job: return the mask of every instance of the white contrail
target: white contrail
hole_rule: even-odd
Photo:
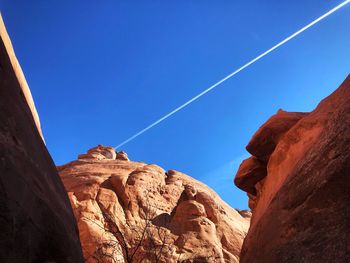
[[[210,91],[224,82],[237,74],[241,71],[248,67],[262,58],[273,51],[286,43],[305,31],[314,25],[327,17],[350,2],[350,0],[347,0],[338,5],[310,23],[305,26],[294,33],[277,44],[260,55],[253,59],[222,79],[200,93],[183,104],[148,126],[122,142],[114,148],[119,148],[147,131],[158,124],[171,116],[177,112],[184,108]]]

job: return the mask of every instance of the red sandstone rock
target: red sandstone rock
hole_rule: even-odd
[[[99,145],[91,149],[85,154],[80,154],[78,157],[78,159],[96,159],[100,160],[104,159],[121,160],[129,161],[128,156],[125,152],[121,151],[122,152],[116,152],[113,147],[106,147]]]
[[[122,160],[129,161],[129,159],[127,153],[126,153],[122,151],[121,152],[117,152],[116,155],[116,159],[118,160]]]
[[[40,121],[33,99],[28,85],[20,65],[17,59],[10,39],[7,33],[6,28],[2,19],[1,14],[0,13],[0,33],[3,49],[6,50],[7,63],[11,66],[18,83],[21,89],[21,91],[31,112],[32,117],[34,121],[38,131],[44,141],[41,129]]]
[[[236,186],[250,194],[255,196],[256,194],[256,190],[255,185],[264,178],[266,177],[267,173],[267,168],[265,163],[259,160],[255,157],[250,157],[242,162],[237,172],[234,182]]]
[[[103,158],[95,153],[97,148],[100,153],[113,148],[99,146],[88,151],[89,158],[80,159],[58,168],[62,179],[69,194],[79,228],[84,255],[87,262],[96,262],[96,257],[102,259],[98,249],[115,243],[114,249],[109,248],[114,257],[121,259],[126,257],[121,238],[117,231],[112,231],[118,229],[123,233],[128,245],[129,257],[137,245],[145,225],[150,222],[150,234],[145,238],[133,258],[133,262],[139,262],[142,258],[151,262],[156,262],[154,250],[159,254],[158,262],[238,262],[241,244],[248,228],[250,216],[248,212],[241,214],[221,200],[218,195],[205,185],[186,175],[173,170],[166,172],[159,166],[136,162],[121,158],[115,158],[113,153]],[[164,235],[166,239],[165,245],[161,253],[162,242]],[[103,262],[109,262],[106,257],[102,257]],[[113,218],[113,228],[109,222]]]
[[[30,92],[13,50],[2,21],[0,17],[0,144],[0,223],[1,227],[0,236],[0,262],[83,262],[82,253],[77,228],[68,198],[57,171],[41,137],[40,124]]]
[[[248,152],[259,159],[263,161],[268,161],[271,154],[274,150],[279,141],[286,132],[302,118],[307,115],[307,113],[293,112],[287,112],[280,109],[276,114],[271,117],[265,124],[263,124],[253,136],[246,148]]]
[[[259,137],[253,138],[256,142],[252,153],[260,156],[268,156],[273,149],[267,164],[267,175],[263,180],[256,183],[257,197],[250,196],[250,204],[253,208],[253,215],[250,228],[241,252],[241,262],[266,262],[270,263],[279,262],[350,262],[350,227],[349,223],[350,215],[350,122],[350,76],[338,89],[320,103],[314,111],[285,128],[275,128],[273,138],[280,138],[271,142],[272,146],[257,142]],[[270,135],[266,132],[265,136],[260,136],[263,140]],[[285,134],[280,136],[276,131]],[[267,127],[270,121],[262,127]]]

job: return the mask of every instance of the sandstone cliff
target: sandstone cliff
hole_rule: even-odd
[[[238,257],[242,243],[249,225],[250,216],[249,212],[238,211],[230,207],[220,199],[218,195],[205,185],[182,173],[172,170],[165,172],[160,166],[130,161],[125,153],[116,151],[110,147],[97,146],[84,154],[80,155],[77,160],[57,168],[67,190],[73,207],[80,232],[80,236],[85,257],[88,262],[113,262],[110,257],[115,258],[119,262],[239,262]]]
[[[16,57],[12,44],[8,35],[2,18],[0,13],[0,33],[2,44],[8,60],[7,61],[12,68],[14,74],[15,74],[18,84],[20,87],[27,104],[31,112],[32,117],[34,121],[38,131],[43,139],[39,117],[33,100],[32,95],[20,65]]]
[[[246,149],[253,155],[241,164],[235,179],[235,184],[240,188],[248,193],[250,207],[253,211],[251,226],[243,246],[241,254],[241,262],[260,262],[264,263],[285,262],[350,262],[350,126],[350,76],[336,91],[320,103],[315,110],[310,113],[296,113],[279,111],[266,122],[254,135]]]
[[[28,86],[13,51],[12,46],[0,16],[0,144],[0,223],[1,227],[0,236],[0,262],[83,262],[80,244],[76,225],[66,192],[58,175],[54,164],[47,150],[41,137],[40,124]]]

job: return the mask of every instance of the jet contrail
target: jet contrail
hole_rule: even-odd
[[[343,7],[350,2],[350,0],[347,0],[338,5],[310,23],[305,26],[283,40],[255,58],[251,60],[233,72],[217,82],[197,95],[167,114],[151,124],[135,134],[119,144],[119,145],[114,148],[118,148],[126,144],[147,131],[160,123],[198,99],[224,82],[237,74],[241,71],[253,64],[265,56],[294,38],[308,29],[319,22],[338,10]]]

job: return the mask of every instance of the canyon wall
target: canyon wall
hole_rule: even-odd
[[[227,205],[213,190],[196,180],[180,172],[172,170],[166,172],[160,167],[156,165],[130,161],[125,152],[117,152],[111,147],[98,146],[91,149],[85,154],[79,155],[78,159],[58,168],[60,175],[67,190],[78,224],[84,255],[87,262],[112,262],[111,257],[120,262],[239,262],[239,255],[242,243],[249,226],[250,212],[236,210]]]
[[[40,127],[40,123],[30,91],[15,55],[4,25],[0,17],[0,127],[0,222],[1,226],[0,237],[0,262],[83,262],[78,233],[72,210],[66,193],[55,166],[44,144]]]
[[[235,184],[249,194],[249,205],[253,213],[250,229],[244,242],[241,254],[241,263],[259,262],[263,263],[298,262],[350,262],[350,105],[350,77],[348,77],[338,89],[319,104],[315,110],[309,113],[302,113],[279,111],[273,116],[256,132],[247,146],[247,151],[253,155],[242,163],[235,178]]]

